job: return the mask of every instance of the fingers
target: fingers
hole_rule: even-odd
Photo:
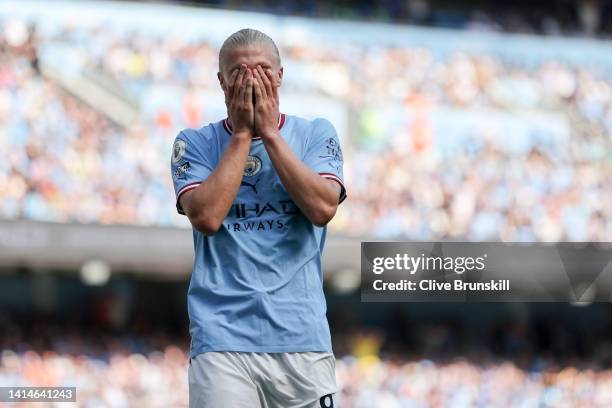
[[[272,84],[269,78],[266,74],[263,69],[259,64],[256,68],[261,78],[265,88],[266,96],[271,96],[273,95]]]
[[[271,95],[276,99],[277,99],[278,93],[278,87],[273,77],[272,71],[268,68],[265,72],[266,76],[270,82],[272,91]]]
[[[254,75],[253,86],[255,94],[256,100],[256,102],[263,101],[265,93],[265,89],[262,82],[261,83],[261,79],[257,70],[253,70]]]
[[[261,76],[262,71],[260,66],[256,66],[258,67],[253,71],[255,80],[255,84],[257,84],[259,91],[260,94],[255,93],[258,100],[262,100],[268,96],[265,84],[263,81],[262,74]]]
[[[243,93],[244,101],[245,105],[252,105],[253,85],[253,77],[252,72],[249,68],[246,72],[246,74],[243,87],[244,89],[242,93]]]
[[[244,78],[247,68],[245,64],[242,64],[238,73],[238,74],[234,87],[235,92],[232,96],[233,98],[237,98],[239,99],[243,97],[244,88],[243,85]]]
[[[238,69],[234,69],[231,74],[228,83],[228,98],[232,98],[234,91],[235,84],[237,76],[239,72],[239,70]]]

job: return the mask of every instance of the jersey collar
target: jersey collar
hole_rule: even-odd
[[[226,131],[231,135],[233,131],[230,123],[229,118],[227,118],[223,120],[223,126]],[[278,129],[280,130],[283,126],[285,122],[285,114],[281,113],[279,114],[278,125]],[[255,136],[251,138],[253,139],[251,140],[261,140],[261,137],[257,136]]]

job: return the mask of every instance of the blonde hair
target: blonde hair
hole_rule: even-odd
[[[251,28],[246,28],[238,31],[229,36],[223,43],[219,52],[219,70],[221,71],[228,53],[232,50],[242,47],[247,47],[255,45],[263,45],[271,47],[276,57],[278,65],[280,65],[280,55],[277,47],[274,41],[269,36],[262,32]]]

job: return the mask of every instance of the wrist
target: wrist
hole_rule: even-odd
[[[280,133],[278,129],[270,129],[272,130],[262,131],[261,134],[257,134],[257,136],[260,136],[264,142],[273,142],[277,140],[281,137]]]
[[[250,130],[246,129],[242,129],[240,130],[235,131],[232,133],[232,137],[240,141],[251,141],[251,140],[253,136],[253,132]]]

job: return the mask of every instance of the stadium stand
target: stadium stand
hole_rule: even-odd
[[[347,181],[351,195],[332,226],[334,232],[350,236],[374,235],[379,238],[498,240],[519,241],[603,240],[611,235],[612,169],[609,160],[612,92],[607,71],[612,64],[605,61],[579,65],[561,56],[533,59],[538,39],[528,39],[522,60],[494,53],[490,44],[485,51],[469,52],[444,47],[444,36],[428,48],[413,45],[389,46],[342,42],[328,47],[317,42],[280,43],[286,69],[285,93],[294,95],[304,91],[339,102],[349,119],[344,132]],[[214,97],[217,47],[207,40],[143,34],[126,28],[100,26],[71,27],[59,23],[46,35],[22,20],[9,20],[3,26],[2,46],[3,72],[0,93],[4,149],[11,152],[9,161],[2,164],[0,217],[112,224],[187,226],[186,221],[172,214],[173,204],[167,166],[170,142],[178,128],[196,126],[224,115],[222,101]],[[63,86],[67,77],[91,83],[92,92],[135,107],[136,120],[112,119],[112,113],[95,108]]]
[[[572,331],[561,330],[563,315],[568,313],[566,306],[560,314],[545,312],[548,323],[543,330],[518,320],[502,320],[492,326],[470,327],[459,322],[444,322],[434,318],[414,320],[405,330],[411,339],[394,346],[384,336],[398,332],[398,326],[381,326],[385,330],[353,326],[349,332],[334,334],[335,341],[345,342],[347,349],[338,344],[334,346],[337,357],[337,374],[343,407],[464,406],[541,406],[546,407],[609,406],[612,402],[612,349],[607,332],[593,330],[593,310],[576,314],[589,321],[590,327]],[[142,323],[142,316],[136,319],[129,330],[118,331],[103,325],[63,324],[44,315],[28,320],[26,325],[15,317],[1,315],[0,320],[0,385],[77,386],[80,406],[131,407],[135,406],[174,407],[187,406],[187,340]],[[469,340],[465,330],[472,330],[478,338]],[[465,313],[474,313],[475,307]]]
[[[330,17],[345,16],[464,28],[456,30],[287,17],[165,5],[94,2],[60,2],[42,13],[34,1],[0,3],[0,151],[6,152],[0,164],[0,260],[4,260],[17,232],[21,246],[39,253],[59,242],[70,252],[77,241],[62,233],[66,225],[89,246],[82,256],[91,256],[90,247],[110,236],[138,257],[131,265],[142,280],[153,279],[143,260],[157,264],[164,278],[176,278],[186,265],[172,267],[145,253],[163,247],[190,264],[184,253],[161,240],[131,246],[143,229],[159,238],[165,229],[188,236],[188,221],[176,214],[169,172],[170,147],[178,128],[196,127],[226,115],[215,77],[219,42],[225,34],[255,19],[278,40],[286,71],[282,108],[289,114],[330,114],[343,140],[348,197],[330,228],[333,237],[425,240],[608,241],[612,234],[612,47],[601,40],[502,34],[493,31],[605,34],[606,25],[581,28],[575,17],[535,18],[544,25],[533,27],[526,18],[494,17],[480,13],[436,14],[404,9],[407,3],[433,7],[434,2],[404,2],[396,19],[392,1],[381,14],[366,2],[360,11],[337,2],[341,7],[282,13]],[[405,309],[396,315],[379,305],[360,305],[355,293],[337,294],[326,283],[342,401],[346,407],[484,406],[612,406],[610,314],[609,307],[517,307],[521,319],[463,325],[452,319],[431,320],[429,313],[453,316],[456,305],[418,305],[408,311],[424,315],[407,322]],[[185,311],[160,307],[172,284],[165,282],[143,317],[134,311],[144,288],[114,284],[129,274],[114,269],[108,286],[93,289],[74,278],[64,290],[58,280],[79,270],[66,253],[59,251],[63,270],[52,270],[53,253],[35,266],[0,263],[0,384],[77,385],[82,406],[186,406],[187,399]],[[244,2],[216,2],[220,8],[246,8]],[[75,310],[92,316],[92,322],[70,318]],[[279,12],[280,2],[251,9]],[[338,251],[326,265],[348,257]],[[485,308],[464,312],[475,319]],[[568,330],[568,322],[583,324]],[[146,324],[158,320],[161,328]],[[173,258],[160,250],[158,257]]]

